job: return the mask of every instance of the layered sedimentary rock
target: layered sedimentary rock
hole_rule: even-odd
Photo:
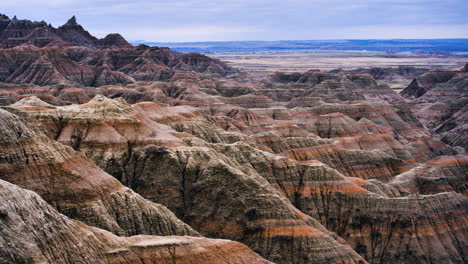
[[[434,71],[426,73],[419,77],[413,80],[408,87],[404,89],[401,93],[402,96],[409,98],[416,98],[421,96],[431,89],[437,84],[446,82],[453,78],[455,74],[454,72],[442,71]]]
[[[407,123],[414,119],[400,116],[398,110],[387,104],[321,105],[307,109],[246,109],[224,106],[209,111],[187,106],[166,107],[153,103],[140,103],[130,106],[122,101],[98,97],[86,104],[60,107],[45,104],[36,98],[26,99],[10,107],[22,112],[29,122],[50,132],[49,136],[82,151],[100,166],[146,198],[166,205],[180,218],[202,234],[213,237],[234,239],[244,243],[269,260],[284,263],[315,261],[336,262],[358,259],[328,236],[328,230],[336,232],[367,260],[373,263],[409,263],[424,258],[430,261],[462,263],[465,255],[463,234],[466,230],[466,215],[457,211],[466,205],[466,198],[455,193],[466,193],[466,179],[465,156],[449,157],[432,160],[422,165],[417,163],[445,153],[455,153],[441,143],[430,147],[432,140],[419,124]],[[318,247],[338,250],[318,253]],[[441,175],[447,175],[445,180],[439,180]],[[452,229],[438,227],[450,225]],[[440,163],[446,165],[433,169]],[[434,237],[441,238],[432,243]],[[441,194],[442,190],[452,193]]]
[[[148,199],[165,204],[180,218],[202,234],[211,237],[234,239],[244,243],[269,260],[282,263],[296,262],[343,263],[364,261],[351,248],[339,242],[344,242],[313,219],[301,213],[273,188],[259,174],[248,174],[238,169],[239,165],[218,152],[206,147],[194,145],[189,146],[182,140],[189,134],[179,133],[153,120],[165,119],[174,114],[183,117],[193,116],[193,108],[176,107],[172,109],[165,109],[154,104],[138,104],[134,106],[137,112],[123,102],[98,97],[84,105],[59,108],[45,104],[35,99],[12,105],[16,109],[28,112],[35,115],[40,125],[47,126],[51,136],[56,136],[58,141],[72,146],[85,153],[122,182]],[[283,249],[288,247],[294,254]],[[53,119],[61,116],[61,120]],[[269,209],[276,208],[274,212]]]
[[[337,73],[344,72],[348,73],[363,74],[367,74],[371,75],[375,79],[390,84],[394,88],[404,88],[408,86],[414,79],[423,74],[430,71],[429,69],[425,68],[417,68],[409,66],[400,66],[393,68],[394,67],[382,68],[381,67],[365,69],[367,68],[361,68],[353,70],[348,70],[346,71],[342,69],[332,70],[331,72]]]
[[[271,76],[272,83],[270,87],[263,88],[261,92],[266,92],[273,98],[280,100],[289,100],[295,97],[318,97],[327,102],[352,101],[356,101],[368,99],[399,102],[401,99],[387,84],[379,84],[370,74],[352,73],[348,73],[340,71],[332,72],[323,72],[312,70],[302,74],[292,73],[293,74],[281,73],[276,73]],[[293,92],[288,90],[293,88]]]
[[[77,22],[75,16],[71,17],[64,25],[60,26],[57,30],[58,33],[62,38],[64,40],[72,43],[78,45],[93,46],[99,40],[93,36],[80,25]]]
[[[443,141],[453,146],[461,147],[461,150],[466,151],[467,147],[466,133],[467,129],[466,125],[467,121],[468,89],[468,75],[463,70],[459,72],[431,72],[421,76],[414,80],[412,84],[402,91],[402,95],[409,98],[414,105],[411,108],[416,115],[426,126],[430,128],[436,133],[441,135]],[[420,85],[422,82],[423,93],[417,91],[422,91]]]
[[[454,192],[428,196],[395,198],[396,194],[404,196],[408,193],[399,193],[393,185],[397,185],[400,189],[419,193],[417,189],[412,189],[408,184],[398,183],[386,186],[375,180],[369,181],[345,177],[338,172],[319,162],[303,163],[276,157],[252,149],[245,151],[246,146],[222,146],[223,153],[236,158],[242,164],[249,164],[294,204],[299,210],[320,220],[325,227],[336,232],[347,241],[363,256],[371,263],[410,263],[423,258],[431,262],[450,262],[463,263],[466,255],[464,234],[466,229],[466,213],[459,212],[459,208],[466,208],[467,198]],[[443,190],[437,189],[438,184],[434,184],[443,169],[448,169],[453,173],[447,177],[455,189],[464,190],[466,182],[466,157],[461,156],[454,159],[447,157],[432,161],[422,167],[440,166],[440,170],[427,177],[433,179],[432,185],[429,181],[421,184],[425,189],[425,193],[437,193],[453,190],[449,188]],[[444,223],[450,223],[451,228],[439,228]],[[408,175],[402,177],[408,180]],[[442,183],[439,187],[444,188]],[[420,177],[425,177],[424,173]]]
[[[467,156],[460,155],[456,156],[442,156],[429,161],[411,170],[397,176],[389,183],[394,186],[395,186],[400,194],[406,196],[412,194],[432,194],[452,191],[460,193],[466,196],[468,195],[467,176],[468,178],[468,160]]]
[[[339,70],[327,72],[312,70],[302,73],[276,73],[271,76],[252,76],[229,67],[223,62],[197,53],[181,54],[168,48],[130,45],[117,33],[100,40],[92,36],[72,18],[59,29],[28,21],[13,23],[7,16],[0,16],[0,30],[19,37],[9,37],[0,43],[14,48],[0,49],[0,105],[9,105],[0,111],[0,178],[36,192],[53,207],[42,206],[39,197],[25,195],[40,203],[20,203],[10,195],[0,213],[0,231],[15,244],[0,243],[0,256],[10,262],[141,263],[194,263],[261,263],[266,262],[244,246],[234,242],[192,237],[202,235],[241,242],[264,258],[277,263],[462,263],[467,261],[467,157],[463,153],[466,146],[466,70],[426,73],[412,68]],[[47,225],[42,216],[49,216],[49,226],[59,221],[60,237],[53,228],[41,233],[34,231],[25,236],[32,251],[21,241],[10,237],[17,224],[23,226]],[[14,221],[4,221],[4,211],[17,212],[26,204],[30,215]],[[384,83],[400,84],[416,77],[401,96]],[[20,188],[0,182],[2,186],[21,194]],[[69,253],[68,243],[82,254]],[[65,241],[63,249],[56,241],[56,236]],[[115,235],[138,235],[126,239]],[[147,235],[172,235],[165,238]]]
[[[97,41],[97,46],[101,48],[130,48],[133,46],[127,42],[121,35],[117,33],[112,33],[114,34],[109,34],[105,37],[104,38]]]
[[[7,83],[29,83],[42,86],[46,85],[63,84],[89,86],[97,86],[133,83],[137,80],[146,81],[166,81],[171,79],[178,80],[182,75],[185,80],[188,73],[192,73],[193,78],[197,79],[197,73],[211,75],[223,76],[235,72],[230,68],[220,61],[201,55],[191,55],[192,60],[187,60],[184,55],[179,54],[167,48],[152,47],[131,49],[121,47],[126,45],[117,42],[109,45],[118,46],[118,50],[100,50],[77,47],[72,47],[64,49],[60,47],[50,47],[38,48],[34,46],[23,46],[11,49],[0,49],[0,81]],[[110,43],[115,41],[109,38]]]
[[[150,234],[161,235],[196,235],[197,233],[180,221],[164,206],[150,202],[122,185],[91,162],[84,155],[54,141],[43,134],[29,127],[18,117],[4,110],[0,110],[0,120],[2,127],[0,139],[2,147],[0,151],[0,174],[1,178],[38,193],[50,204],[54,206],[62,213],[72,218],[80,220],[90,225],[105,229],[117,234],[124,235]]]
[[[190,263],[200,262],[207,263],[231,263],[235,264],[256,263],[270,263],[265,260],[242,244],[226,240],[219,240],[182,236],[170,236],[166,237],[148,236],[119,237],[100,229],[89,227],[78,221],[74,221],[59,213],[35,193],[4,181],[0,179],[0,262],[5,264],[24,263],[102,263],[110,264],[117,263]]]
[[[7,15],[2,15],[0,22],[0,48],[10,48],[25,44],[30,44],[39,47],[43,47],[47,45],[75,45],[102,48],[102,49],[119,48],[133,48],[120,34],[110,34],[102,39],[98,39],[92,35],[77,23],[75,15],[71,18],[63,25],[58,28],[55,28],[43,21],[39,22],[35,22],[28,20],[18,20],[15,16],[12,20]]]

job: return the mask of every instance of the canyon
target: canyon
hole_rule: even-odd
[[[301,72],[250,73],[213,57],[196,53],[181,53],[166,47],[132,46],[120,34],[110,34],[101,39],[94,37],[72,18],[56,29],[47,23],[0,16],[0,263],[360,263],[466,263],[468,259],[468,119],[468,65],[456,70],[435,70],[414,67],[322,70],[311,69]],[[409,83],[399,94],[390,85],[395,81]]]

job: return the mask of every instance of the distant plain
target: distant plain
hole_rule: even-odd
[[[433,69],[443,69],[448,70],[459,69],[468,62],[468,56],[464,55],[454,56],[442,56],[438,57],[418,56],[408,53],[399,53],[395,55],[389,55],[382,52],[336,51],[338,52],[291,53],[223,53],[207,54],[207,55],[220,59],[237,68],[254,73],[269,73],[277,71],[290,72],[304,72],[313,69],[317,69],[325,71],[341,68],[348,70],[361,68],[410,66]]]

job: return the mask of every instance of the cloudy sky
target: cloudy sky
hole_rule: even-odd
[[[163,42],[206,41],[259,40],[304,40],[327,39],[381,39],[404,38],[468,38],[468,0],[232,0],[228,1],[212,0],[53,0],[1,0],[0,13],[35,20],[44,20],[58,26],[64,23],[71,15],[76,15],[79,23],[96,36],[102,37],[108,33],[119,32],[129,40],[141,40]]]

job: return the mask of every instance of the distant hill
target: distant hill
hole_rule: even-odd
[[[0,48],[11,48],[22,45],[30,45],[42,48],[48,46],[84,46],[103,49],[110,48],[133,48],[121,35],[116,33],[108,34],[105,38],[99,39],[93,36],[78,23],[75,16],[71,17],[65,24],[57,28],[54,27],[44,21],[33,21],[25,19],[19,19],[15,16],[11,18],[4,14],[0,14]]]

